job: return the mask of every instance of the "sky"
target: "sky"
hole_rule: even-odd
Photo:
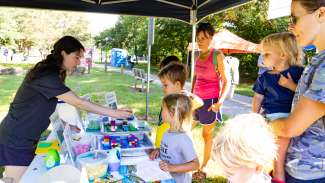
[[[110,28],[114,26],[118,19],[119,15],[108,14],[94,13],[86,13],[86,16],[89,22],[89,26],[88,29],[91,33],[92,35],[96,35],[102,31],[106,29]]]

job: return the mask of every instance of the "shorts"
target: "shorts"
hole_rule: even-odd
[[[267,120],[271,121],[282,118],[287,118],[288,117],[290,113],[282,113],[278,112],[280,113],[265,114],[267,115],[265,116]]]
[[[325,178],[316,179],[312,180],[300,180],[295,178],[291,176],[287,173],[286,174],[286,182],[289,183],[325,183]]]
[[[35,153],[35,148],[27,149],[15,149],[2,144],[0,144],[0,166],[29,166],[33,159],[34,159]]]
[[[208,111],[208,109],[213,105],[211,104],[217,103],[218,99],[219,98],[213,98],[211,99],[204,99],[203,102],[204,103],[202,107],[198,108],[195,112],[195,120],[199,121],[202,125],[209,125],[216,121],[216,120],[220,122],[222,121],[221,109],[220,111],[220,108],[218,112],[214,112],[213,110]]]

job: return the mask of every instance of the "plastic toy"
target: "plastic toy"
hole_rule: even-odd
[[[128,121],[125,121],[124,119],[122,126],[123,131],[128,131],[129,129]]]
[[[129,147],[133,148],[138,147],[139,147],[139,139],[134,135],[132,134],[128,136],[128,139]]]
[[[98,122],[93,120],[91,120],[88,125],[86,131],[89,132],[96,132],[100,130],[100,126]]]
[[[55,139],[56,140],[48,141],[40,141],[37,146],[35,153],[36,154],[43,154],[48,153],[50,149],[54,149],[58,151],[62,150],[61,149],[59,141]]]
[[[91,151],[90,150],[91,145],[89,144],[78,144],[74,147],[74,151],[76,155],[78,155],[84,153]]]
[[[116,124],[115,120],[112,120],[111,123],[111,129],[110,129],[112,132],[116,132],[117,128],[116,129]]]
[[[110,141],[109,136],[105,135],[103,139],[102,144],[103,150],[109,150],[110,148]]]
[[[118,148],[114,148],[110,150],[108,154],[108,168],[110,172],[118,171],[120,166],[120,159],[119,150]]]
[[[103,117],[102,120],[103,124],[105,124],[105,125],[109,123],[109,120],[107,116]]]
[[[115,148],[118,147],[118,144],[116,140],[112,140],[111,143],[111,148]]]
[[[50,169],[56,166],[60,165],[60,157],[58,151],[55,149],[50,149],[47,154],[45,158],[45,165],[47,169]]]

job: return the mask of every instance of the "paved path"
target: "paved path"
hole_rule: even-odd
[[[225,115],[230,116],[234,116],[238,114],[248,113],[252,111],[251,110],[252,97],[248,97],[243,95],[237,94],[235,93],[232,99],[227,99],[224,104],[222,110]],[[159,78],[156,75],[152,74],[151,75],[152,80],[153,78],[153,83],[159,85],[161,85]],[[109,66],[107,68],[108,71],[121,72],[120,68],[117,68]],[[190,82],[186,82],[185,87],[189,91],[191,87]],[[124,73],[129,75],[133,75],[132,71],[128,70],[124,70]],[[104,68],[104,66],[102,65],[98,65],[98,64],[94,66],[97,67]]]

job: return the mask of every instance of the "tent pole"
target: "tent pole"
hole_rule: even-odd
[[[146,95],[146,119],[148,122],[149,116],[149,91],[150,81],[149,83],[150,79],[150,67],[151,51],[151,46],[152,45],[148,44],[148,54],[147,69],[147,80]]]
[[[195,56],[195,48],[196,42],[195,43],[196,32],[196,24],[193,24],[192,27],[192,44],[191,59],[191,65],[190,63],[191,67],[191,87],[192,87],[194,76],[194,72]],[[192,90],[194,89],[192,88],[191,88]]]
[[[149,96],[150,78],[150,69],[151,51],[151,46],[153,45],[154,41],[154,18],[152,17],[149,18],[148,27],[148,52],[147,69],[147,79],[146,96],[146,118],[147,122],[149,118]]]
[[[196,6],[193,6],[191,12],[191,16],[192,32],[192,44],[191,61],[191,89],[193,92],[193,85],[194,73],[195,55],[195,49],[196,41],[195,43],[196,33],[197,16],[197,11]]]

